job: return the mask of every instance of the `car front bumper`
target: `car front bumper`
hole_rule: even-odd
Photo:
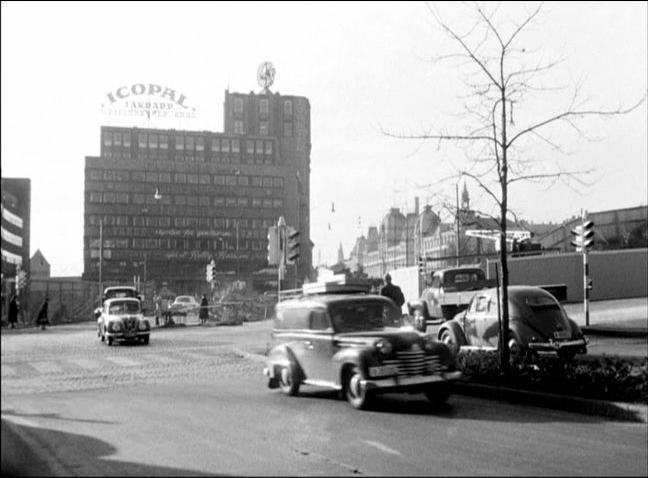
[[[583,339],[572,340],[556,342],[530,342],[527,347],[531,350],[541,352],[558,352],[562,350],[575,350],[580,353],[585,353],[587,348],[587,341],[584,337]]]
[[[115,340],[133,340],[146,337],[150,335],[150,330],[146,330],[144,331],[139,331],[124,333],[126,332],[106,332],[104,336],[112,338]]]
[[[375,379],[363,379],[360,385],[370,391],[388,391],[408,388],[419,389],[424,389],[437,384],[441,383],[454,381],[460,379],[463,374],[459,371],[455,371],[432,375],[398,376]]]

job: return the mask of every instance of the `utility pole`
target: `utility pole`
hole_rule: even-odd
[[[285,269],[286,259],[286,223],[284,217],[280,216],[277,223],[277,231],[279,239],[279,251],[280,255],[278,267],[278,279],[277,283],[278,291],[277,301],[279,302],[280,298],[281,286],[281,282],[283,278]]]
[[[102,292],[103,290],[103,275],[102,271],[103,257],[103,217],[101,217],[99,221],[99,280],[99,298],[101,303]]]

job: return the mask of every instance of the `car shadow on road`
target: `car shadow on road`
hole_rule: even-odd
[[[452,394],[446,403],[439,405],[430,403],[423,394],[391,393],[377,395],[372,402],[368,410],[372,412],[405,415],[427,416],[455,420],[466,420],[495,421],[513,423],[549,423],[554,421],[577,423],[588,423],[612,420],[604,417],[567,412],[550,408],[536,407],[528,405],[514,404],[505,401],[481,399],[457,394]],[[301,388],[297,399],[315,399],[338,400],[342,406],[349,406],[340,400],[338,391],[305,388]],[[529,413],[529,408],[533,409],[534,413]]]
[[[71,475],[90,476],[227,476],[186,469],[143,464],[116,460],[111,457],[119,451],[109,443],[94,437],[42,428],[31,427],[8,422],[2,418],[2,437],[1,470],[2,476],[67,476]]]

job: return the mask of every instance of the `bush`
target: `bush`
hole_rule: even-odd
[[[502,386],[519,389],[605,400],[648,404],[648,357],[635,361],[624,360],[613,356],[594,360],[577,358],[569,362],[550,357],[539,357],[532,361],[511,366],[510,377],[503,377],[500,372],[500,358],[498,352],[469,351],[460,353],[457,357],[458,368],[462,371],[469,382]]]

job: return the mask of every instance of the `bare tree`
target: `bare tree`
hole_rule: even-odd
[[[501,233],[499,238],[502,294],[502,310],[500,350],[502,371],[505,375],[509,369],[510,350],[508,294],[509,274],[507,263],[507,215],[512,214],[509,204],[509,185],[522,181],[551,181],[564,180],[585,184],[579,176],[588,171],[566,170],[557,163],[548,168],[546,162],[535,161],[521,154],[518,146],[530,147],[522,143],[527,138],[538,140],[560,153],[567,152],[548,135],[552,126],[566,125],[579,135],[585,136],[578,123],[587,116],[612,116],[626,114],[638,108],[645,100],[645,95],[635,105],[607,110],[586,108],[578,85],[574,86],[571,99],[564,109],[544,117],[534,118],[518,113],[528,95],[546,94],[553,89],[540,80],[544,74],[553,70],[562,60],[543,61],[539,51],[534,51],[518,46],[523,33],[533,24],[538,22],[542,4],[526,11],[522,19],[514,22],[508,29],[500,25],[500,5],[487,3],[484,7],[476,2],[472,8],[475,19],[473,25],[464,34],[446,23],[436,9],[426,4],[436,23],[457,48],[455,52],[436,57],[436,61],[459,60],[459,66],[468,73],[466,84],[469,94],[462,98],[465,102],[463,115],[472,118],[466,132],[452,132],[441,129],[424,131],[418,134],[397,134],[381,128],[383,134],[395,138],[452,142],[468,145],[472,148],[465,168],[456,170],[458,175],[471,178],[496,205],[499,213],[497,219]],[[513,110],[525,120],[527,124],[517,125]]]

